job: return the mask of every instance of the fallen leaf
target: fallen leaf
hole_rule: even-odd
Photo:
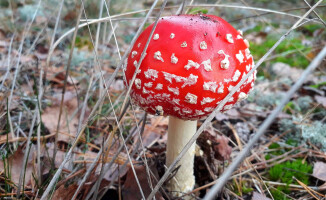
[[[105,180],[109,182],[114,181],[116,181],[116,177],[122,178],[122,177],[126,175],[130,168],[129,166],[125,167],[126,168],[121,168],[121,165],[116,164],[114,163],[111,167],[106,173],[103,178],[103,180]],[[101,170],[101,166],[103,165],[99,165],[96,170],[96,174],[99,174]]]
[[[127,177],[124,185],[122,191],[122,195],[124,200],[126,200],[143,199],[139,190],[139,186],[137,184],[133,171],[130,169],[127,174]],[[145,167],[143,166],[134,166],[135,168],[136,174],[138,178],[140,184],[145,198],[150,194],[152,190],[149,186],[149,182]],[[150,165],[150,169],[155,176],[157,180],[159,179],[157,169],[153,166],[155,165]],[[154,196],[159,200],[161,199],[163,200],[163,198],[159,192]],[[155,185],[157,184],[153,183],[154,179],[152,177],[152,184]]]
[[[0,47],[7,47],[9,45],[8,42],[4,41],[1,41],[0,39]]]
[[[76,135],[79,121],[79,115],[74,113],[78,107],[78,103],[77,98],[75,94],[69,91],[65,92],[65,96],[63,104],[63,111],[61,115],[60,126],[58,138],[58,141],[62,141],[67,142],[71,139]],[[42,114],[42,121],[47,129],[52,133],[56,132],[57,127],[60,110],[61,93],[57,93],[59,94],[54,95],[52,99],[53,101],[53,105],[46,108]]]
[[[317,188],[320,189],[318,190],[322,191],[326,190],[326,183],[325,183]]]
[[[16,151],[15,151],[13,155],[12,154],[4,164],[4,160],[0,160],[0,173],[2,173],[5,171],[4,166],[5,164],[6,168],[9,164],[9,168],[10,172],[6,174],[10,174],[10,179],[14,184],[18,185],[22,166],[23,166],[24,158],[24,153],[21,147],[18,147]],[[33,169],[33,165],[30,159],[28,159],[28,160],[25,173],[25,186],[29,186],[31,183]],[[30,156],[31,155],[34,153],[30,152]]]
[[[313,172],[313,176],[321,180],[326,181],[326,163],[322,162],[316,162],[314,165]]]
[[[215,154],[215,158],[222,161],[225,160],[229,160],[232,152],[232,147],[227,143],[229,143],[229,139],[225,136],[223,135],[216,138],[217,145],[214,145]]]
[[[41,155],[43,158],[42,167],[42,171],[43,175],[49,173],[50,169],[51,170],[53,159],[52,161],[53,157],[54,143],[48,143],[47,142],[46,147],[42,147],[41,151]],[[57,149],[56,154],[56,156],[54,160],[55,168],[59,168],[59,167],[63,161],[67,153],[59,149]],[[64,166],[65,169],[70,169],[69,165],[70,166],[71,166],[69,162],[67,162]],[[75,159],[76,154],[73,154],[72,159]]]
[[[116,92],[117,92],[121,91],[125,89],[125,87],[124,83],[122,79],[118,79],[116,80],[111,84],[110,89]]]
[[[316,101],[322,105],[323,105],[324,108],[326,108],[326,97],[321,96],[317,95],[314,97]]]
[[[61,185],[57,190],[56,189],[53,195],[52,199],[61,200],[70,200],[73,196],[75,192],[78,187],[79,186],[75,183],[73,184],[72,184],[68,186],[64,185],[66,184]]]
[[[261,194],[257,192],[253,192],[252,200],[270,200],[272,199],[268,198],[263,194]]]
[[[208,132],[210,131],[203,131],[203,133],[198,137],[197,142],[197,143],[203,151],[205,156],[207,157],[207,162],[212,163],[213,156],[215,157],[214,158],[221,161],[228,160],[230,159],[230,156],[232,152],[232,147],[228,145],[229,139],[225,136],[224,135],[220,136],[215,136]]]
[[[151,124],[149,125],[145,125],[145,129],[143,135],[143,145],[146,147],[151,146],[152,143],[158,141],[159,138],[167,133],[168,121],[168,117],[166,117],[160,116],[162,117],[157,117],[151,118]],[[138,139],[138,138],[134,141],[136,142]],[[164,142],[166,141],[162,141],[160,142]]]

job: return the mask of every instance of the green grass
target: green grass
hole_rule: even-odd
[[[302,44],[301,39],[297,38],[291,38],[284,41],[275,49],[274,54],[274,55],[279,54],[283,54],[279,56],[270,61],[273,63],[280,62],[288,64],[293,67],[301,68],[305,68],[309,63],[309,61],[305,56],[311,49],[310,47],[306,47]],[[274,36],[267,36],[265,41],[261,44],[257,44],[253,42],[251,44],[250,48],[255,60],[257,60],[263,56],[277,41],[278,39],[274,38]],[[304,54],[304,55],[300,54],[298,50],[301,50]],[[287,54],[284,52],[288,52]]]

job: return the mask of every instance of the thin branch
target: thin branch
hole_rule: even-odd
[[[323,24],[326,28],[326,23],[325,22],[318,14],[314,9],[313,12],[319,19]],[[304,1],[311,9],[311,5],[305,0]]]

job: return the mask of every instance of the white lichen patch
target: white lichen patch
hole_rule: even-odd
[[[180,99],[173,98],[172,101],[174,104],[180,105]]]
[[[147,82],[149,83],[144,83],[144,86],[150,88],[153,86],[153,82]]]
[[[228,91],[231,92],[234,87],[235,86],[230,85],[228,88]]]
[[[168,86],[168,91],[169,91],[176,95],[179,95],[179,88],[173,88]]]
[[[246,65],[246,70],[248,73],[251,68],[251,64],[247,64],[249,65]]]
[[[195,113],[198,115],[204,115],[205,113],[203,111],[199,110],[195,110]]]
[[[136,72],[136,74],[140,74],[141,73],[141,69],[138,69]]]
[[[188,60],[188,64],[183,67],[188,70],[192,67],[195,67],[193,68],[198,69],[200,65],[200,64],[197,63],[191,60]]]
[[[185,102],[192,104],[197,104],[197,98],[199,98],[195,95],[190,93],[186,93],[188,94],[185,96]]]
[[[215,99],[216,98],[204,97],[203,98],[201,102],[201,106],[202,105],[213,102]]]
[[[172,40],[175,36],[175,34],[173,33],[172,34],[171,32],[170,37]]]
[[[234,42],[232,34],[226,34],[226,39],[228,42],[233,44]]]
[[[155,88],[157,90],[162,90],[163,88],[163,84],[159,83],[158,83]]]
[[[177,64],[178,60],[178,59],[173,52],[171,58],[171,63],[176,64]]]
[[[244,38],[240,35],[237,35],[237,39],[242,39]]]
[[[144,72],[146,78],[148,79],[152,79],[154,82],[157,77],[158,79],[158,71],[153,69],[148,69],[148,70]]]
[[[238,97],[238,101],[241,101],[247,98],[248,95],[246,93],[242,92],[241,91]]]
[[[217,93],[222,94],[220,93],[224,93],[224,85],[222,83],[219,88]]]
[[[244,42],[247,48],[251,47],[250,46],[250,45],[247,39],[244,39]]]
[[[187,44],[185,40],[181,45],[181,47],[187,47]]]
[[[219,49],[218,54],[223,54],[225,57],[220,63],[221,68],[224,69],[228,69],[230,64],[229,59],[230,56],[225,54],[223,50],[220,50]]]
[[[158,40],[159,38],[159,34],[154,34],[153,40]]]
[[[135,58],[133,57],[136,56],[138,54],[137,51],[132,51],[131,58]]]
[[[154,53],[154,59],[159,60],[163,62],[165,61],[163,59],[160,51],[158,51]]]
[[[239,77],[241,76],[241,72],[238,70],[237,69],[234,75],[233,74],[232,81],[234,82],[238,81]]]
[[[204,65],[204,69],[207,71],[212,71],[211,63],[210,59],[207,60],[202,62],[201,64]]]
[[[208,90],[214,92],[215,93],[218,86],[216,82],[204,82],[203,87],[204,90]]]
[[[207,49],[207,43],[204,41],[203,40],[200,44],[200,49],[204,50]]]
[[[137,68],[138,61],[137,63],[136,59],[133,63],[133,65]]]
[[[135,85],[137,89],[141,89],[141,80],[137,78],[135,80]]]
[[[138,43],[137,47],[139,48],[141,45],[141,43]]]
[[[179,111],[180,109],[180,108],[176,106],[174,107],[173,108],[174,111]]]
[[[242,50],[239,50],[239,54],[236,54],[236,57],[240,63],[243,63],[244,57],[244,56],[241,51]]]
[[[203,110],[206,112],[211,112],[216,108],[212,107],[207,107]]]
[[[192,74],[190,74],[189,77],[185,78],[184,83],[181,87],[183,88],[188,85],[188,86],[195,85],[197,82],[198,76],[196,76]]]

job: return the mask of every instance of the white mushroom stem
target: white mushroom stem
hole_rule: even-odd
[[[175,117],[169,116],[168,136],[166,158],[166,165],[170,166],[171,164],[179,154],[184,147],[196,132],[197,121],[183,120]],[[195,184],[194,169],[195,142],[189,149],[188,151],[179,162],[177,166],[181,166],[175,176],[169,181],[168,186],[169,191],[172,192],[173,195],[178,196],[184,195],[186,193],[192,191]]]

